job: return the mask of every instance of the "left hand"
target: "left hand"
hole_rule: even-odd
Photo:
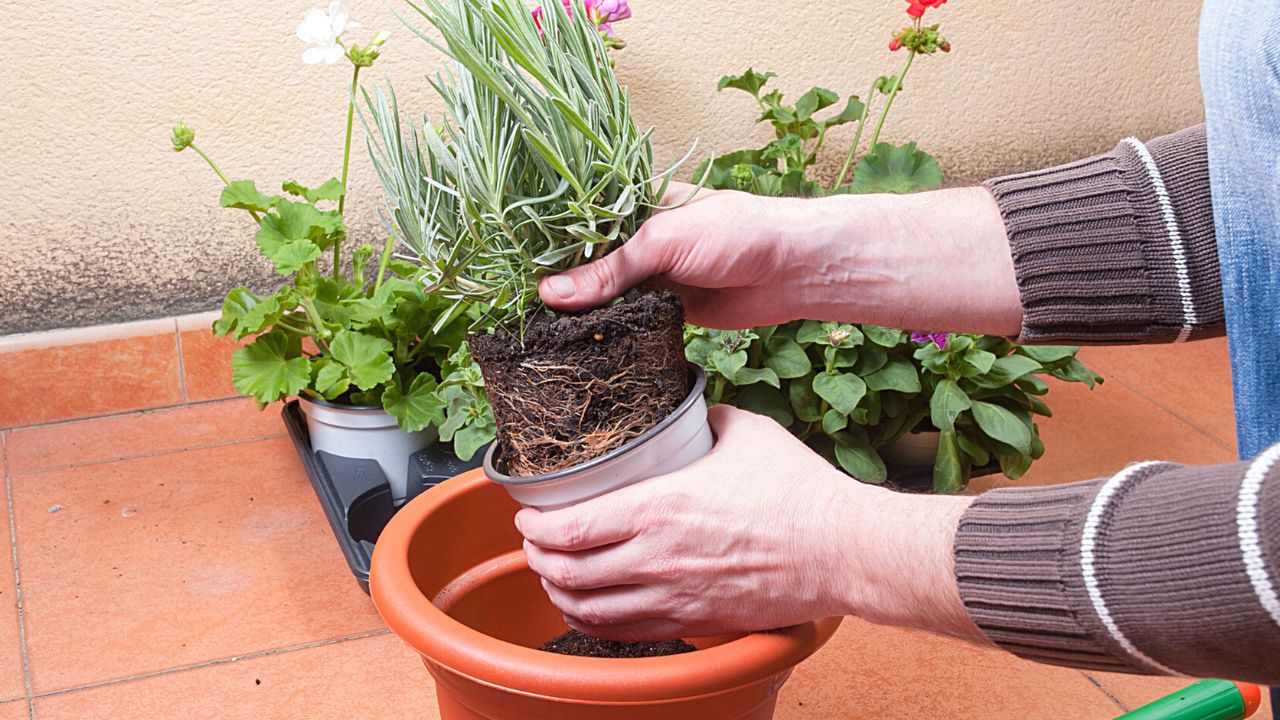
[[[562,510],[544,512],[524,508],[516,517],[531,568],[544,578],[543,585],[569,625],[590,635],[626,641],[666,639],[788,626],[820,617],[847,614],[853,573],[848,564],[855,552],[849,520],[856,517],[855,499],[871,493],[885,497],[892,493],[861,485],[839,472],[771,419],[729,407],[711,407],[710,420],[718,441],[709,455],[682,470],[633,485]]]

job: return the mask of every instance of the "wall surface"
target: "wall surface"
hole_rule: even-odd
[[[275,281],[256,253],[251,227],[241,213],[217,209],[218,181],[193,153],[174,154],[169,148],[169,127],[180,119],[196,128],[198,142],[232,177],[256,179],[263,188],[294,178],[312,184],[339,173],[349,65],[303,66],[294,29],[304,13],[320,0],[39,0],[0,0],[0,64],[7,69],[0,106],[0,334],[163,316],[217,307],[225,290],[239,284],[268,289]],[[882,140],[915,140],[938,157],[952,184],[1063,161],[1108,149],[1124,135],[1155,136],[1202,120],[1195,54],[1198,0],[1173,0],[1153,6],[1097,0],[1053,4],[1012,0],[954,0],[934,15],[955,51],[918,61]],[[780,73],[779,87],[794,95],[815,84],[859,95],[876,75],[894,72],[904,58],[885,49],[891,31],[906,20],[903,0],[687,2],[683,0],[632,0],[635,17],[617,26],[630,45],[616,60],[642,123],[654,125],[659,158],[670,162],[700,137],[699,154],[765,142],[768,131],[750,126],[755,103],[742,93],[715,93],[718,77],[751,67]],[[439,68],[439,57],[395,18],[412,12],[402,0],[350,0],[353,18],[365,24],[356,41],[388,28],[393,36],[368,81],[390,78],[408,109],[435,112],[424,78]],[[379,192],[361,148],[353,168],[353,235],[377,242]],[[828,141],[837,147],[850,136],[840,133]]]

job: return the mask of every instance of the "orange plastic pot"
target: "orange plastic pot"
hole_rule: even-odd
[[[795,665],[817,650],[834,632],[841,619],[829,618],[770,632],[689,639],[700,651],[675,656],[633,659],[583,658],[546,653],[535,648],[567,628],[526,562],[512,516],[521,508],[501,486],[489,482],[479,469],[451,479],[419,496],[398,512],[379,537],[371,566],[371,593],[375,606],[392,631],[421,655],[435,682],[442,720],[765,720],[772,717],[778,692]]]

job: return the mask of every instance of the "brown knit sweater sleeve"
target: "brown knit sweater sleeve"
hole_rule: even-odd
[[[1021,656],[1043,662],[1103,670],[1229,678],[1280,686],[1280,476],[1279,444],[1248,463],[1192,467],[1160,463],[1136,464],[1110,478],[1054,487],[993,490],[974,501],[961,520],[954,547],[958,589],[971,618],[993,642]]]
[[[1144,143],[1132,138],[1122,141],[1112,152],[1063,166],[995,179],[985,183],[998,202],[1008,233],[1025,315],[1020,341],[1031,343],[1064,341],[1090,344],[1179,341],[1223,333],[1224,317],[1209,185],[1205,128],[1200,125]]]

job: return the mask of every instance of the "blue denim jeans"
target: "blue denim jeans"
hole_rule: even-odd
[[[1273,0],[1206,0],[1202,10],[1199,41],[1199,62],[1206,114],[1210,179],[1231,361],[1240,458],[1251,458],[1280,439],[1280,301],[1280,3]],[[1280,707],[1280,689],[1271,689],[1273,707]]]
[[[1206,113],[1211,188],[1231,358],[1240,457],[1251,458],[1280,439],[1280,164],[1280,3],[1273,0],[1206,0],[1202,10],[1199,43],[1199,61]]]

